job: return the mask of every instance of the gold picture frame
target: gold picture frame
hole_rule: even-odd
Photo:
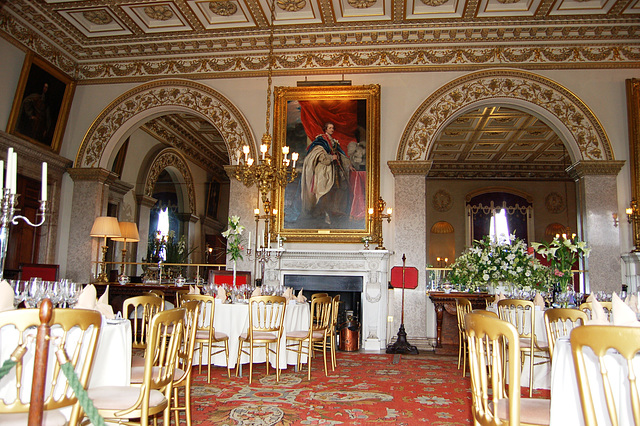
[[[291,153],[296,152],[300,155],[297,165],[298,177],[284,188],[278,188],[276,192],[277,207],[276,222],[277,233],[289,242],[317,242],[348,243],[361,242],[363,237],[372,235],[373,230],[367,209],[375,206],[379,196],[380,144],[380,85],[368,85],[364,86],[330,86],[274,87],[274,161],[283,162],[282,146],[288,146]],[[323,169],[317,168],[325,152],[332,158],[330,166],[325,164]],[[334,123],[333,137],[328,137],[322,126],[328,122]],[[319,139],[333,139],[333,147]]]
[[[59,153],[75,88],[75,82],[70,78],[31,52],[28,52],[23,65],[7,126],[8,133],[42,146],[46,146],[56,153]]]

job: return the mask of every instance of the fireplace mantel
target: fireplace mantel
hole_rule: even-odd
[[[360,250],[356,251],[324,250],[298,250],[281,249],[272,251],[271,261],[266,263],[264,278],[266,284],[283,283],[285,275],[344,276],[355,276],[362,277],[363,288],[361,298],[362,307],[361,334],[364,349],[377,350],[386,348],[387,324],[387,292],[389,277],[389,264],[390,252],[386,250]]]

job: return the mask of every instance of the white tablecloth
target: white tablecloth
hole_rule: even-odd
[[[239,342],[238,337],[248,330],[249,321],[248,312],[248,304],[226,304],[216,301],[214,324],[216,331],[226,333],[229,337],[229,368],[235,368]],[[293,302],[289,302],[285,310],[284,333],[299,330],[308,330],[310,318],[310,307],[308,303],[300,304]],[[294,366],[297,362],[297,355],[293,352],[286,350],[286,340],[283,334],[280,349],[280,369],[286,369],[288,364]],[[224,352],[213,356],[213,365],[227,367]],[[254,363],[264,362],[266,357],[264,349],[254,350]],[[249,357],[243,353],[241,363],[249,363]],[[199,351],[194,356],[194,364],[199,364]],[[275,356],[271,354],[270,361],[271,365],[275,367]],[[208,353],[205,347],[205,360]]]
[[[554,351],[551,381],[551,403],[550,424],[557,426],[584,426],[581,404],[569,337],[561,337],[556,340]],[[629,404],[628,389],[625,389],[625,378],[628,372],[626,362],[622,356],[610,353],[605,356],[605,363],[611,379],[614,398],[621,405],[617,405],[620,425],[632,425],[633,421]],[[590,384],[595,383],[599,384],[590,386],[594,403],[598,425],[604,426],[609,425],[606,406],[595,354],[587,348],[586,352],[585,363],[588,372]],[[640,358],[636,357],[633,365],[637,372],[640,367]]]

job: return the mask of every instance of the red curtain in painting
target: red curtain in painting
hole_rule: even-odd
[[[349,101],[339,100],[320,100],[316,101],[299,101],[301,112],[301,120],[307,136],[312,142],[319,134],[323,133],[323,123],[330,122],[334,123],[335,129],[333,137],[338,140],[342,149],[346,154],[348,144],[352,142],[358,142],[354,137],[357,127],[357,101],[353,100]]]

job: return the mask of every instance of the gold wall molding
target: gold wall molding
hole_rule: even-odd
[[[430,161],[388,161],[387,164],[390,170],[394,176],[403,175],[422,175],[426,176],[431,168],[434,162]]]
[[[580,99],[565,88],[549,79],[529,72],[509,69],[497,69],[471,73],[444,85],[425,100],[412,116],[403,133],[397,153],[397,160],[427,160],[426,156],[437,135],[454,116],[473,104],[501,99],[501,103],[516,104],[521,107],[528,105],[537,110],[543,110],[556,119],[566,127],[567,133],[574,138],[565,142],[572,144],[579,152],[582,160],[613,160],[614,156],[610,141],[596,117]]]
[[[153,160],[149,168],[144,184],[144,196],[153,197],[154,188],[159,176],[163,170],[173,168],[177,170],[184,182],[179,182],[184,184],[188,198],[189,213],[196,214],[196,201],[193,178],[191,171],[186,160],[180,152],[173,148],[166,148],[158,153],[158,154]]]
[[[149,82],[124,93],[105,108],[93,123],[85,135],[78,151],[75,163],[83,167],[107,167],[102,156],[108,145],[117,143],[113,138],[117,131],[122,133],[138,122],[141,114],[149,115],[162,110],[169,112],[186,108],[201,116],[207,117],[220,132],[227,146],[228,152],[238,152],[244,144],[248,144],[254,150],[252,154],[255,158],[255,146],[253,137],[248,124],[237,108],[225,97],[211,88],[202,84],[186,80],[168,79]]]
[[[575,181],[588,175],[618,175],[618,174],[624,165],[625,161],[593,161],[583,160],[573,164],[567,168],[567,172]]]
[[[118,176],[114,173],[102,168],[88,168],[74,167],[67,170],[70,176],[74,182],[79,181],[93,181],[104,184],[109,184],[114,183]]]
[[[629,152],[631,176],[631,198],[634,200],[640,200],[640,79],[626,79],[626,88],[629,132]]]

